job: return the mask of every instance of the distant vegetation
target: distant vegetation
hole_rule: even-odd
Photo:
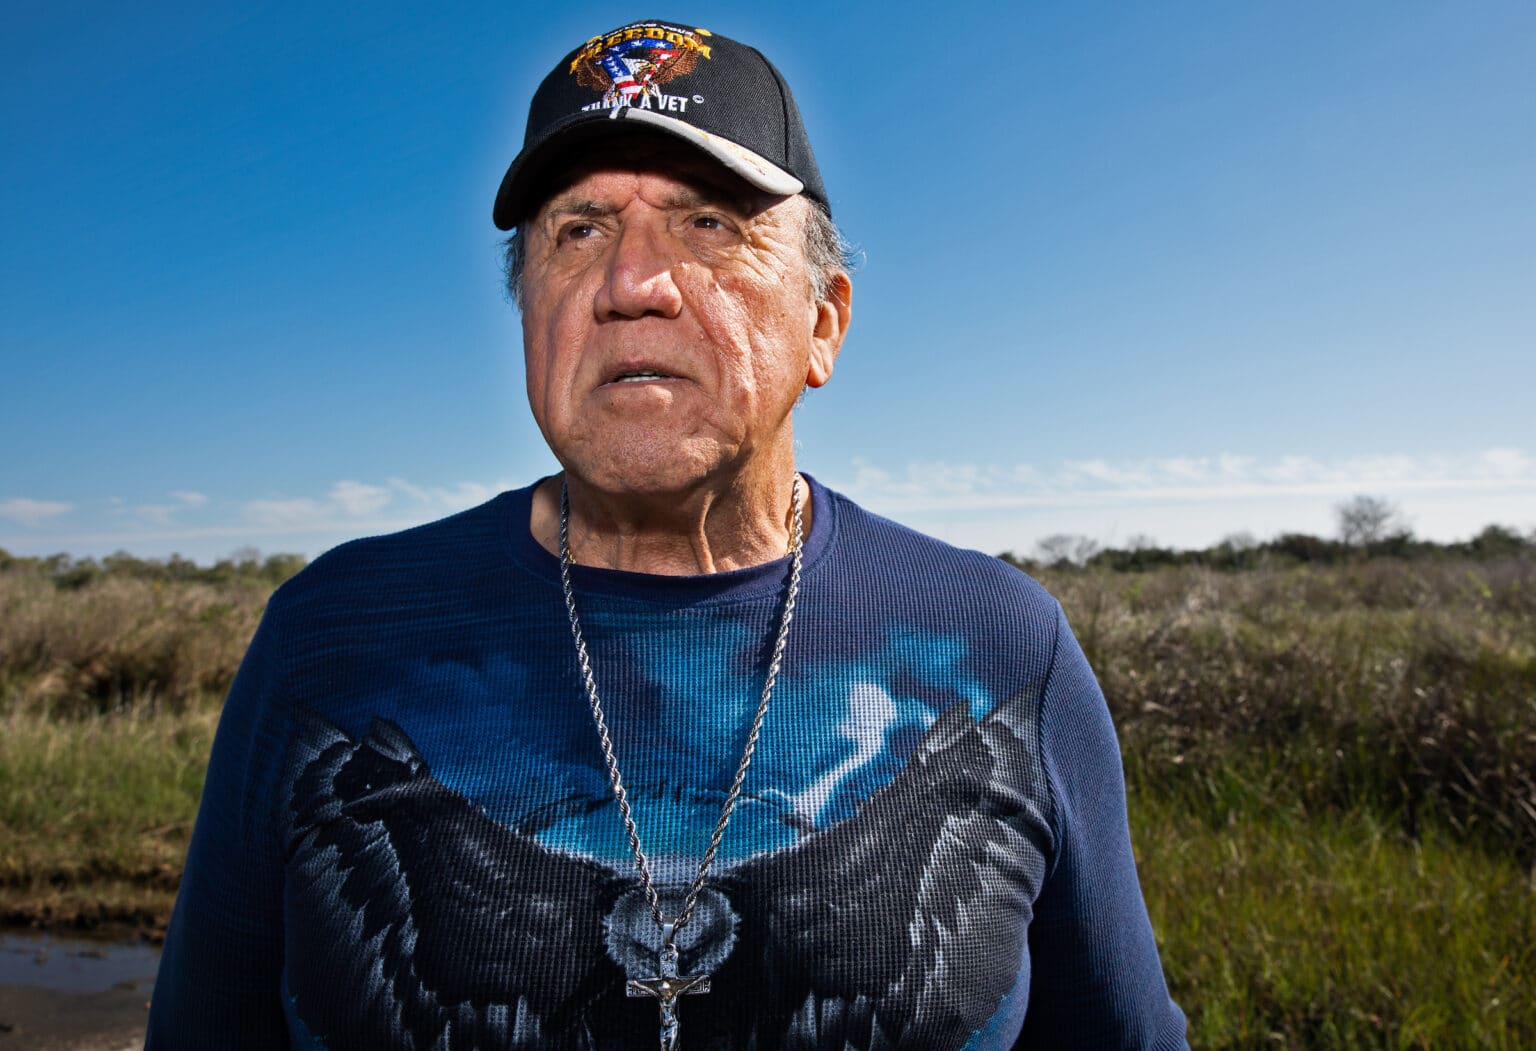
[[[1160,546],[1150,538],[1136,536],[1125,547],[1102,547],[1093,538],[1072,534],[1055,534],[1038,541],[1033,557],[1021,557],[1007,550],[998,557],[1029,572],[1050,569],[1086,568],[1126,572],[1144,572],[1165,567],[1197,566],[1225,572],[1304,565],[1325,566],[1358,563],[1364,560],[1389,559],[1418,562],[1487,561],[1536,558],[1536,530],[1527,536],[1502,525],[1489,525],[1468,541],[1442,543],[1418,539],[1401,527],[1388,532],[1362,531],[1348,520],[1347,505],[1341,505],[1341,537],[1335,540],[1302,533],[1286,533],[1262,542],[1247,534],[1235,534],[1205,549],[1181,550]]]
[[[1175,992],[1192,1012],[1192,1044],[1205,1047],[1536,1047],[1536,558],[1369,559],[1319,567],[1308,562],[1228,573],[1193,564],[1135,573],[1072,569],[1045,572],[1046,582],[1062,600],[1101,679],[1121,736],[1142,879]]]
[[[19,558],[0,552],[0,715],[18,705],[56,715],[83,715],[149,707],[177,709],[223,697],[272,589],[305,565],[299,555],[248,556],[203,567],[185,559],[146,560],[119,553],[98,561],[59,555],[43,558]]]
[[[61,556],[19,559],[0,550],[0,844],[0,923],[156,931],[163,928],[176,889],[219,707],[272,588],[304,564],[298,556],[242,556],[205,568],[183,559],[145,560],[117,554],[97,562]]]
[[[1025,564],[1060,598],[1102,682],[1122,739],[1137,861],[1173,991],[1190,1015],[1192,1045],[1207,1048],[1334,1047],[1536,1047],[1536,538],[1493,526],[1461,545],[1413,540],[1389,505],[1365,508],[1364,529],[1348,533],[1341,506],[1340,537],[1234,538],[1199,552],[1173,552],[1146,541],[1104,550],[1081,538],[1051,538]],[[271,588],[303,564],[297,557],[244,555],[210,567],[116,556],[97,563],[0,555],[0,843],[0,917],[12,923],[163,926],[174,893],[219,705]]]
[[[299,571],[307,563],[303,556],[295,554],[274,554],[264,558],[255,550],[245,549],[208,567],[173,554],[169,559],[143,559],[122,551],[99,560],[92,558],[77,559],[64,553],[43,557],[15,556],[0,548],[0,574],[39,576],[64,589],[78,589],[103,580],[134,580],[172,583],[235,584],[274,587]]]

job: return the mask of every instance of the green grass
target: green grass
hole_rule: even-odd
[[[1234,808],[1246,816],[1295,805],[1311,816],[1364,809],[1412,836],[1429,823],[1529,865],[1536,857],[1536,564],[1512,565],[1468,588],[1466,566],[1406,564],[1386,576],[1382,567],[1223,573],[1185,568],[1149,574],[1081,574],[1053,579],[1102,683],[1122,738],[1129,779],[1150,790],[1174,797],[1196,812]]]
[[[1137,793],[1132,796],[1132,819],[1142,881],[1173,993],[1189,1013],[1191,1046],[1204,1048],[1342,1047],[1421,1048],[1529,1048],[1536,1042],[1536,873],[1468,846],[1432,827],[1414,840],[1363,812],[1311,817],[1298,813],[1252,816],[1233,811],[1220,824],[1178,802]]]
[[[199,797],[217,715],[216,705],[177,710],[129,710],[69,719],[15,710],[0,718],[0,836],[6,845],[0,855],[0,919],[15,924],[164,931]]]

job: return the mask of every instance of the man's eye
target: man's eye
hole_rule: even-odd
[[[559,242],[583,240],[592,236],[597,232],[595,224],[582,222],[569,224],[561,229],[559,235]]]
[[[699,215],[692,218],[692,224],[694,228],[708,230],[719,230],[724,228],[725,224],[718,216],[708,215]]]

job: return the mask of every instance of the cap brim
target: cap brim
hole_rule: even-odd
[[[530,199],[532,191],[538,187],[558,149],[587,138],[594,138],[619,131],[630,132],[648,129],[669,135],[698,149],[753,186],[774,196],[791,196],[805,189],[802,181],[756,153],[732,141],[665,114],[636,107],[624,106],[577,115],[554,126],[537,144],[523,150],[508,169],[499,189],[492,214],[496,227],[506,231],[518,225],[541,202]]]

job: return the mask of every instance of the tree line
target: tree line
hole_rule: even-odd
[[[1381,497],[1358,495],[1336,506],[1337,535],[1331,538],[1289,531],[1262,542],[1246,532],[1233,534],[1203,549],[1178,549],[1162,546],[1146,536],[1134,536],[1122,546],[1107,546],[1080,534],[1057,533],[1038,540],[1032,558],[1004,550],[997,557],[1024,570],[1087,568],[1123,572],[1143,572],[1166,566],[1194,565],[1229,571],[1294,564],[1332,565],[1377,558],[1424,560],[1460,558],[1473,560],[1536,559],[1536,529],[1525,535],[1513,528],[1491,523],[1470,540],[1441,543],[1415,537],[1398,507]],[[98,559],[61,553],[38,557],[16,556],[0,547],[0,573],[22,573],[44,576],[63,589],[78,589],[99,580],[116,578],[167,582],[238,583],[276,587],[307,565],[305,556],[292,553],[263,554],[247,546],[207,567],[176,554],[164,559],[141,558],[122,551]]]
[[[1053,534],[1038,541],[1033,557],[1021,557],[1007,550],[997,557],[1024,570],[1086,568],[1125,572],[1143,572],[1166,566],[1196,565],[1226,571],[1298,564],[1333,565],[1378,558],[1416,560],[1471,559],[1477,561],[1536,558],[1536,529],[1525,535],[1507,526],[1490,524],[1469,540],[1442,543],[1415,537],[1398,507],[1383,498],[1360,494],[1335,506],[1337,535],[1331,538],[1290,531],[1263,542],[1247,533],[1233,534],[1203,549],[1178,549],[1162,546],[1144,536],[1133,537],[1123,546],[1106,546],[1080,534]]]
[[[104,579],[129,579],[171,583],[246,584],[276,587],[304,567],[307,561],[301,554],[281,553],[264,556],[254,548],[243,548],[207,567],[176,554],[164,559],[138,557],[122,551],[97,559],[90,557],[76,558],[66,553],[37,557],[16,556],[0,547],[0,574],[28,574],[46,577],[62,589],[78,589]]]

